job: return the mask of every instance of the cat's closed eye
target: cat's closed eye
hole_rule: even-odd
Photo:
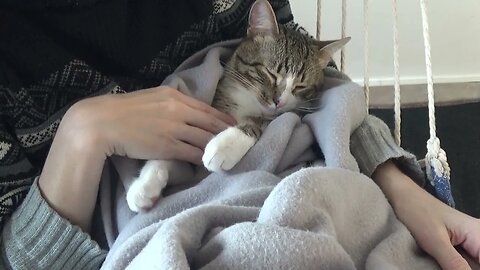
[[[269,78],[270,82],[274,85],[277,85],[278,79],[278,75],[275,74],[268,69],[268,68],[265,67],[261,69],[265,75]]]
[[[248,70],[247,72],[251,79],[255,80],[260,83],[263,83],[264,79],[257,71],[253,70]]]
[[[311,89],[305,86],[298,85],[297,87],[296,85],[292,91],[292,94],[297,94],[304,91]]]

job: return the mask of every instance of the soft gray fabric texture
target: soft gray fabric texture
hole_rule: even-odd
[[[322,110],[302,118],[292,113],[286,113],[271,122],[260,139],[241,161],[230,172],[209,174],[198,167],[179,163],[177,168],[171,172],[169,185],[163,197],[151,211],[135,215],[128,209],[123,188],[116,178],[131,174],[131,170],[123,167],[118,170],[111,164],[104,170],[100,197],[106,233],[111,248],[102,269],[360,269],[438,269],[438,265],[420,251],[411,235],[397,219],[381,191],[371,179],[358,172],[358,166],[349,149],[351,132],[361,124],[363,132],[355,139],[357,160],[362,159],[362,155],[373,160],[359,162],[371,174],[373,167],[389,158],[400,158],[406,166],[418,171],[413,157],[408,155],[389,141],[361,138],[370,131],[387,128],[375,122],[375,118],[367,117],[364,122],[365,106],[362,89],[348,80],[328,76],[325,87],[329,89],[324,96]],[[226,60],[237,41],[209,47],[186,61],[164,83],[206,102],[211,102],[222,71],[220,60]],[[388,154],[367,155],[368,143],[388,144]],[[314,149],[318,143],[325,157],[325,168],[322,164],[322,159]],[[382,147],[372,147],[373,151],[383,152]]]
[[[29,270],[38,270],[43,269],[54,270],[67,269],[69,270],[98,269],[102,263],[106,256],[106,251],[101,249],[97,243],[91,239],[89,235],[83,232],[78,226],[74,226],[53,210],[43,198],[39,189],[37,181],[35,181],[32,186],[27,196],[20,207],[16,210],[11,218],[6,224],[3,230],[1,252],[0,269]]]
[[[351,137],[351,150],[364,174],[371,176],[378,165],[379,165],[390,159],[393,159],[398,167],[406,174],[414,180],[422,187],[425,183],[425,179],[423,171],[419,167],[415,156],[401,148],[395,143],[388,127],[383,121],[373,116],[367,116],[366,121],[355,130]]]

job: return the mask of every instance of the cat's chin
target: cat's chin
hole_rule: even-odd
[[[273,111],[269,109],[266,109],[262,108],[261,113],[261,117],[265,119],[272,120],[276,117],[281,114],[278,110]]]
[[[275,114],[277,115],[262,115],[262,118],[268,120],[273,120],[274,119],[279,115]]]
[[[265,107],[261,108],[262,116],[264,119],[273,120],[273,119],[290,110],[291,109],[283,107],[279,109],[263,108]]]
[[[262,116],[263,117],[268,119],[269,118],[274,118],[284,112],[283,111],[283,110],[273,108],[269,107],[261,106],[260,109]]]

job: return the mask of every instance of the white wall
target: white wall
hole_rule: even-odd
[[[480,0],[431,0],[427,1],[431,36],[434,80],[436,83],[447,82],[457,82],[480,81]],[[399,0],[399,5],[400,67],[402,84],[425,83],[425,60],[423,42],[420,5],[418,0]],[[370,0],[370,72],[373,85],[379,85],[392,84],[393,70],[393,57],[392,10],[391,1],[381,0]],[[348,0],[347,34],[352,36],[352,40],[347,46],[346,55],[347,59],[346,72],[355,80],[362,81],[363,74],[363,1],[357,0]],[[341,21],[341,0],[322,0],[322,34],[321,39],[336,39],[340,37]],[[314,35],[316,30],[316,0],[290,0],[295,20]]]

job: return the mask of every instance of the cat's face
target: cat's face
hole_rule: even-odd
[[[322,86],[324,77],[323,70],[327,65],[333,53],[346,43],[348,39],[339,41],[325,42],[318,42],[296,31],[278,27],[273,11],[267,0],[256,1],[250,13],[248,35],[238,47],[226,68],[225,76],[230,76],[239,81],[249,90],[249,94],[254,95],[262,112],[266,116],[272,116],[306,106],[308,101],[316,98]]]

